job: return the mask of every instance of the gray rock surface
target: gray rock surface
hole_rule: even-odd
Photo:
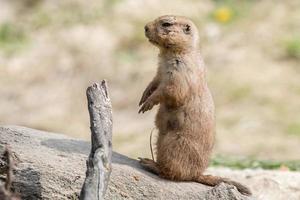
[[[47,199],[77,199],[84,180],[86,168],[85,164],[90,148],[89,142],[74,139],[63,135],[40,131],[23,127],[11,126],[2,126],[0,129],[0,154],[6,144],[10,146],[16,161],[15,179],[14,184],[15,191],[19,193],[24,200]],[[161,179],[154,175],[143,170],[139,165],[137,161],[117,153],[113,153],[113,169],[109,186],[105,199],[136,199],[140,200],[147,199],[192,199],[212,200],[216,199],[237,200],[242,200],[255,199],[241,195],[233,186],[221,184],[213,188],[198,183],[186,182],[174,182]]]
[[[274,170],[252,169],[239,170],[235,170],[227,168],[209,168],[206,173],[217,175],[219,176],[228,177],[234,180],[237,180],[241,182],[250,187],[254,195],[257,200],[300,200],[300,172]]]

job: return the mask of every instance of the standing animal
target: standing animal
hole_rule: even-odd
[[[142,166],[163,178],[178,181],[193,181],[212,186],[214,186],[222,182],[234,185],[242,194],[251,195],[251,191],[246,187],[239,183],[225,178],[209,175],[202,174],[208,166],[214,142],[215,132],[215,119],[214,104],[205,76],[206,71],[204,63],[201,56],[198,51],[198,31],[193,22],[185,17],[169,15],[159,17],[145,26],[145,34],[151,43],[158,47],[160,51],[158,69],[156,75],[147,87],[144,92],[139,103],[140,108],[138,113],[144,113],[159,104],[159,108],[156,118],[155,123],[158,130],[158,138],[156,144],[156,163],[153,159],[140,158],[140,162]]]

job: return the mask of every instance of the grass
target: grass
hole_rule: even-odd
[[[14,53],[22,48],[26,42],[27,41],[27,37],[25,33],[21,28],[14,25],[10,23],[5,23],[1,25],[0,26],[0,50],[4,51],[6,54],[10,54]]]
[[[298,59],[300,59],[300,35],[299,37],[295,36],[285,41],[285,51],[287,56],[291,58]]]
[[[287,126],[287,130],[286,130],[288,134],[293,135],[295,135],[300,136],[300,122],[296,122],[292,123]]]
[[[248,168],[252,169],[256,169],[261,168],[259,169],[279,170],[280,170],[300,171],[300,160],[289,161],[285,161],[265,160],[260,160],[249,158],[240,158],[226,157],[218,155],[213,158],[211,162],[211,166],[219,166],[232,168],[237,169],[244,169]]]
[[[240,101],[248,97],[252,94],[252,90],[250,86],[239,86],[241,87],[237,87],[233,89],[232,88],[232,92],[231,90],[229,95],[228,95],[230,100],[233,101]]]
[[[50,25],[51,24],[53,20],[49,14],[48,13],[41,10],[38,10],[37,12],[33,14],[32,20],[31,22],[34,28],[40,29],[38,28],[43,28]]]
[[[20,3],[22,5],[23,9],[30,9],[35,7],[39,5],[42,1],[43,0],[23,0],[17,3]]]
[[[104,9],[99,5],[89,9],[84,9],[79,5],[75,2],[71,2],[73,3],[68,3],[64,4],[60,7],[55,10],[55,14],[51,13],[54,11],[50,11],[44,8],[36,8],[32,14],[30,18],[29,24],[33,30],[36,29],[40,29],[52,27],[55,27],[60,29],[68,26],[72,26],[80,24],[84,24],[85,25],[90,24],[97,23],[105,16]]]

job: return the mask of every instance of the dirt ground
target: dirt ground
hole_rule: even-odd
[[[143,115],[138,115],[138,101],[144,89],[155,73],[157,50],[146,41],[143,32],[144,24],[160,15],[167,14],[185,15],[191,18],[199,27],[201,52],[208,68],[209,85],[215,99],[217,114],[217,132],[215,154],[238,156],[246,156],[267,159],[300,159],[300,63],[300,4],[299,0],[277,1],[268,0],[262,1],[225,1],[167,0],[162,2],[158,0],[90,1],[71,0],[57,1],[26,0],[22,1],[0,0],[0,123],[21,125],[54,132],[61,132],[75,137],[89,139],[89,123],[85,93],[86,87],[96,81],[107,78],[113,103],[114,127],[114,150],[133,157],[150,155],[149,144],[149,135],[154,125],[155,109]]]

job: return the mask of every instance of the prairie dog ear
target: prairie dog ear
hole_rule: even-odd
[[[191,32],[191,26],[189,24],[185,24],[183,30],[185,34],[190,34]]]

